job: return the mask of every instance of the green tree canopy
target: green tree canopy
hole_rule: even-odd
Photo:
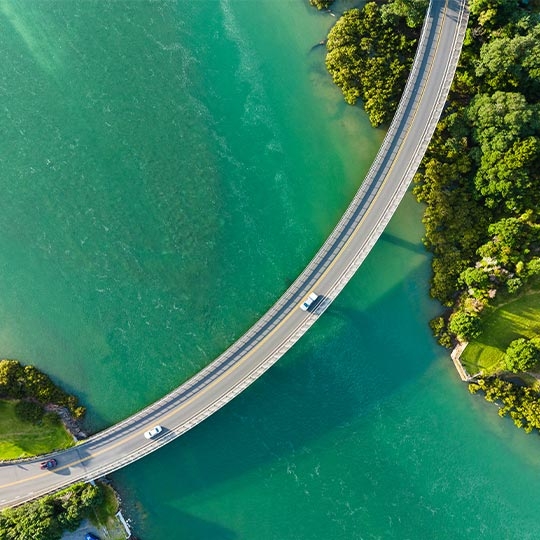
[[[0,397],[15,399],[29,398],[34,399],[43,404],[54,403],[54,404],[67,407],[75,417],[82,417],[85,411],[84,407],[78,406],[75,396],[70,395],[54,384],[50,377],[43,373],[33,366],[22,366],[17,360],[0,360]]]
[[[505,368],[509,371],[516,373],[526,371],[532,368],[540,359],[540,350],[536,344],[531,340],[523,338],[519,338],[512,341],[506,350],[505,359]]]
[[[460,310],[452,314],[449,323],[449,330],[460,339],[465,340],[475,339],[480,333],[480,326],[481,322],[478,314]]]
[[[487,29],[491,29],[507,22],[517,10],[518,6],[518,0],[470,0],[469,4],[471,15],[477,20],[481,27]]]
[[[536,222],[537,216],[531,209],[518,217],[513,217],[503,218],[489,226],[488,230],[490,238],[487,242],[478,249],[478,254],[485,258],[491,258],[511,271],[518,271],[520,262],[522,263],[527,262],[533,258],[533,254],[536,249],[540,247],[540,225]]]
[[[473,137],[484,151],[495,150],[502,152],[509,150],[514,142],[518,139],[527,137],[536,134],[540,123],[537,105],[530,105],[521,93],[497,91],[492,94],[479,94],[472,101],[467,110],[467,114],[473,126]]]
[[[75,530],[82,519],[90,515],[90,511],[103,501],[103,490],[99,485],[81,484],[77,484],[54,495],[50,495],[15,508],[3,510],[0,514],[0,540],[59,540],[64,530]]]
[[[381,6],[381,15],[385,23],[395,23],[405,19],[407,25],[411,28],[418,28],[422,26],[427,10],[429,4],[429,0],[394,0],[394,1],[386,3]]]
[[[470,267],[461,273],[460,278],[464,285],[468,287],[477,287],[484,288],[490,285],[489,276],[485,270],[481,268],[474,267]]]
[[[23,368],[20,363],[14,360],[0,360],[0,394],[7,397],[18,398],[25,396],[24,379],[23,374],[24,376]]]
[[[369,2],[361,9],[350,9],[337,22],[328,35],[326,65],[336,85],[340,87],[347,102],[354,105],[361,98],[372,125],[376,126],[390,121],[395,111],[412,61],[414,40],[406,29],[404,19],[398,28],[384,21],[379,7],[373,2]]]
[[[530,105],[521,93],[496,91],[493,95],[480,94],[474,98],[466,113],[473,127],[472,136],[479,145],[473,155],[478,165],[475,181],[476,190],[485,198],[485,204],[491,208],[506,208],[514,213],[523,212],[526,208],[535,206],[540,196],[538,187],[540,160],[540,107],[536,104]]]
[[[315,7],[319,10],[328,9],[334,2],[334,0],[309,0],[311,5]]]
[[[526,30],[526,34],[508,35],[500,35],[482,45],[479,58],[475,61],[477,77],[484,79],[487,85],[497,90],[526,92],[538,95],[540,88],[540,24],[530,25],[532,17],[523,18],[522,26],[528,26],[517,30]]]

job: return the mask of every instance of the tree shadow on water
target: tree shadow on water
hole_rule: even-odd
[[[172,538],[188,538],[191,540],[237,540],[239,537],[237,533],[219,524],[203,519],[194,516],[179,510],[174,510],[174,517],[175,518],[174,529],[167,537]],[[159,538],[165,538],[160,533]],[[166,510],[172,510],[166,507]]]

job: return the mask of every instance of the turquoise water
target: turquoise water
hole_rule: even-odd
[[[289,284],[322,243],[357,188],[384,135],[371,129],[361,109],[346,107],[323,69],[324,48],[312,46],[322,39],[335,18],[315,12],[302,0],[70,1],[0,1],[0,47],[6,59],[0,82],[2,101],[0,180],[3,201],[0,217],[0,354],[38,365],[81,398],[88,409],[88,427],[98,430],[146,405],[200,369],[252,324]],[[540,501],[534,482],[540,468],[537,439],[498,419],[489,405],[468,395],[443,351],[431,339],[426,321],[438,308],[426,298],[430,262],[421,245],[421,208],[408,197],[372,254],[332,308],[288,355],[234,402],[175,443],[114,475],[140,536],[146,539],[180,538],[199,539],[537,538],[540,528],[534,517]]]

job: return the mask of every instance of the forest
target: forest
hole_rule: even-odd
[[[458,341],[470,341],[481,334],[483,316],[502,299],[522,294],[540,281],[540,103],[540,19],[537,7],[514,0],[470,0],[470,19],[460,60],[444,112],[415,178],[414,195],[424,206],[425,245],[433,254],[430,292],[442,305],[444,311],[429,324],[442,346],[451,347]],[[395,111],[408,74],[427,5],[423,0],[396,0],[386,3],[367,3],[364,8],[347,11],[330,32],[327,45],[326,65],[334,81],[342,90],[346,101],[353,104],[360,100],[374,126],[388,124]],[[527,400],[531,410],[537,410],[538,392],[519,388],[514,382],[487,378],[469,388],[502,403],[519,398],[522,411]],[[506,351],[506,371],[515,372],[532,368],[540,358],[537,336],[514,341]],[[539,427],[505,404],[500,410],[518,419],[517,425]]]

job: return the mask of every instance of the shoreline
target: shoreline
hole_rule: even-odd
[[[462,353],[468,344],[468,342],[461,342],[460,340],[451,352],[450,355],[460,379],[464,382],[470,382],[474,378],[468,374],[460,359]]]
[[[53,412],[58,415],[64,427],[73,438],[75,442],[86,439],[88,435],[82,428],[80,421],[76,419],[68,409],[67,407],[54,404],[48,404],[43,408],[48,412]]]
[[[124,518],[122,507],[122,498],[110,479],[106,477],[97,481],[103,485],[105,489],[109,489],[114,496],[117,504],[117,511],[113,514],[107,514],[107,520],[104,524],[95,514],[97,525],[89,518],[83,519],[77,528],[74,531],[64,530],[60,540],[79,540],[85,533],[92,533],[102,538],[106,538],[109,540],[136,540],[132,533],[130,525],[131,520]]]
[[[120,525],[125,534],[123,537],[127,540],[134,539],[130,525],[131,521],[129,517],[126,519],[123,514],[123,500],[117,488],[109,478],[106,476],[96,480],[111,489],[115,497],[117,504],[117,512],[113,515],[109,515],[109,527],[105,527],[101,532],[105,532],[108,538],[115,540],[118,538],[118,529],[112,526],[111,521],[115,519]],[[82,429],[81,422],[75,418],[67,408],[53,404],[48,404],[45,408],[47,411],[54,412],[60,417],[62,423],[66,430],[73,438],[76,444],[77,442],[88,438],[89,434]],[[79,538],[79,534],[88,532],[99,533],[96,528],[87,525],[88,520],[84,520],[75,532],[65,531],[61,540],[69,540]]]
[[[103,516],[99,518],[94,508],[94,514],[97,524],[95,526],[89,518],[83,519],[75,531],[64,530],[60,540],[75,540],[82,537],[81,535],[90,532],[112,540],[124,540],[135,539],[130,524],[132,520],[124,515],[123,500],[117,488],[108,476],[104,476],[96,481],[88,482],[94,486],[96,482],[102,485],[102,489],[109,490],[114,498],[116,506],[114,512],[107,512],[108,508],[105,500],[102,507],[105,513],[106,519],[104,523],[102,522]],[[46,412],[51,412],[57,415],[66,431],[72,437],[75,447],[78,442],[88,438],[89,434],[83,429],[80,420],[76,418],[67,407],[52,403],[43,406]],[[57,450],[53,450],[44,454],[8,459],[0,459],[0,464],[34,461],[41,456],[53,455]],[[22,506],[32,503],[23,503]]]
[[[62,535],[62,540],[71,540],[79,537],[80,533],[92,532],[96,534],[100,532],[107,534],[107,538],[114,540],[118,539],[118,530],[110,522],[115,519],[120,525],[125,534],[123,537],[127,540],[135,538],[132,533],[130,525],[131,521],[129,517],[126,519],[123,514],[123,500],[117,488],[109,478],[106,476],[97,480],[112,490],[117,502],[118,508],[115,514],[109,516],[108,528],[106,525],[102,531],[97,531],[95,527],[89,526],[85,523],[89,520],[84,520],[76,531],[71,532],[67,531]],[[45,407],[46,411],[54,412],[59,416],[64,427],[73,438],[76,444],[77,442],[88,438],[89,434],[82,429],[81,422],[75,418],[67,408],[53,404],[50,404]]]

